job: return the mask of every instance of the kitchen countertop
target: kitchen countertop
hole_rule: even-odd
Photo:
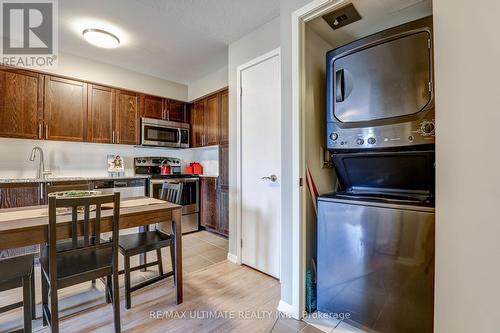
[[[207,175],[201,174],[203,175],[197,175],[201,178],[216,178],[219,176],[217,175]]]
[[[0,179],[0,184],[4,184],[27,183],[37,183],[56,182],[79,181],[107,180],[117,180],[140,179],[146,179],[151,178],[147,175],[142,175],[138,176],[133,176],[111,177],[107,176],[99,177],[100,176],[92,177],[56,177],[43,179],[31,178],[20,178],[22,179],[8,178]]]

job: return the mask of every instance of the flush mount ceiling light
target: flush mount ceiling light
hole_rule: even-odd
[[[85,40],[90,43],[96,46],[103,48],[107,48],[109,49],[119,47],[120,41],[118,37],[111,33],[101,29],[89,28],[90,29],[85,29],[82,33]]]

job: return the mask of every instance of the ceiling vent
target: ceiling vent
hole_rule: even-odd
[[[337,10],[322,16],[325,21],[335,30],[352,23],[357,21],[361,19],[360,15],[352,3],[348,5],[341,8]]]

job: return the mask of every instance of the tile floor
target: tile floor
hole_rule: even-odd
[[[207,268],[215,264],[223,261],[227,259],[228,245],[228,240],[220,236],[204,231],[183,235],[183,267],[184,275],[190,274]],[[60,290],[60,310],[61,316],[71,316],[83,310],[100,306],[104,301],[103,293],[101,284],[99,281],[94,287],[87,283]],[[22,327],[22,309],[17,309],[0,315],[0,332],[8,331]],[[22,290],[20,288],[0,293],[0,307],[16,302],[22,299]],[[158,269],[156,265],[144,272],[138,271],[132,272],[131,276],[132,284],[138,283],[158,274]],[[35,267],[35,274],[37,310],[38,317],[40,317],[40,303],[41,299],[40,280],[40,271],[39,267]],[[163,265],[166,272],[171,270],[171,266],[170,253],[168,249],[163,249],[162,253]],[[41,329],[41,320],[37,319],[34,323],[34,332]],[[156,253],[151,251],[148,255],[148,261],[156,260]],[[124,285],[123,276],[120,276],[121,296],[124,293],[123,286]],[[138,256],[132,258],[132,266],[138,264]],[[120,269],[123,268],[123,260],[120,254]],[[132,296],[132,303],[135,301]]]
[[[336,319],[327,319],[319,317],[316,313],[301,321],[290,318],[279,318],[273,327],[271,333],[315,333],[330,332],[337,333],[363,333],[365,332],[344,322]]]

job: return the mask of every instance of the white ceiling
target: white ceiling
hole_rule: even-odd
[[[337,30],[333,30],[321,16],[307,23],[308,26],[330,44],[334,48],[369,35],[416,19],[431,15],[432,13],[432,0],[353,0],[352,2],[362,18],[362,19]]]
[[[279,0],[101,0],[59,0],[59,47],[60,51],[115,65],[142,73],[181,83],[189,84],[227,65],[227,46],[258,27],[279,15]],[[119,48],[110,50],[97,48],[85,42],[81,36],[82,29],[92,27],[105,29],[117,35],[122,42]]]

